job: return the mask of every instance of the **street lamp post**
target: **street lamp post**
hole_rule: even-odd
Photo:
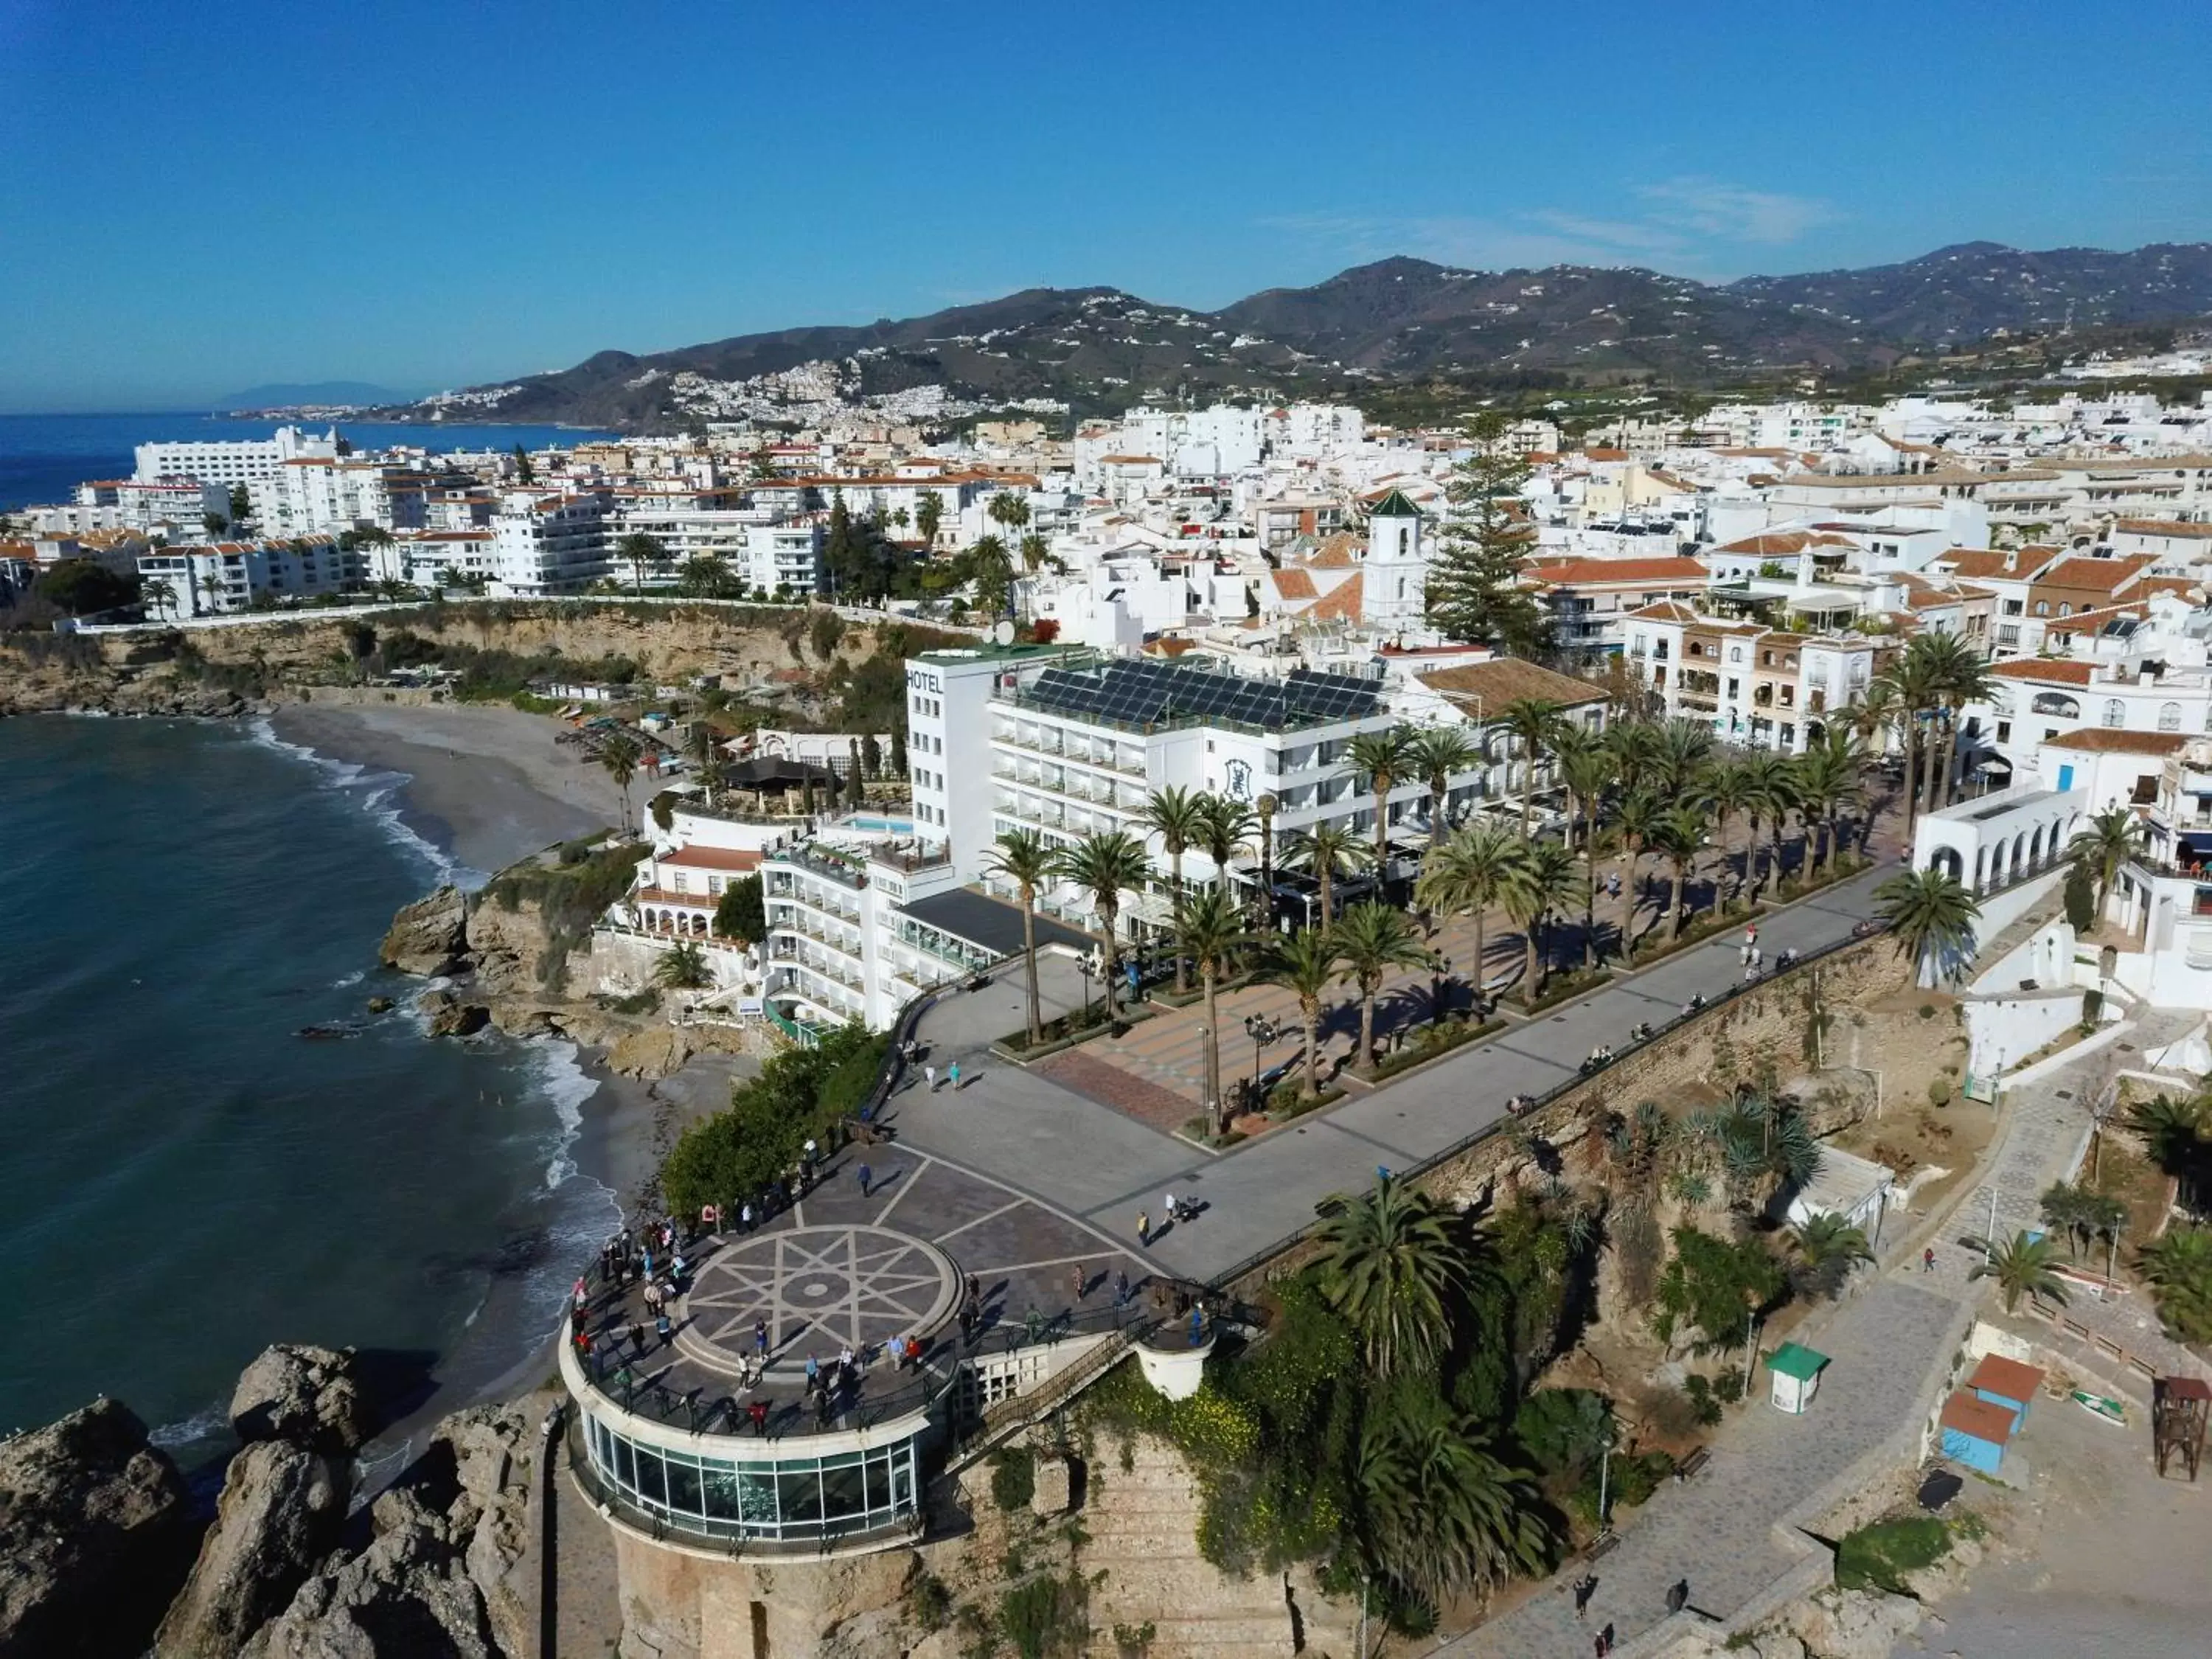
[[[1452,965],[1449,957],[1439,955],[1434,960],[1431,969],[1432,983],[1432,1025],[1440,1025],[1444,1010],[1444,995],[1451,974]]]
[[[1261,1012],[1246,1016],[1243,1027],[1254,1043],[1254,1060],[1251,1089],[1255,1108],[1258,1103],[1260,1079],[1263,1049],[1279,1039],[1283,1033],[1270,1018]]]
[[[1088,955],[1078,957],[1077,968],[1084,989],[1083,1024],[1086,1028],[1091,1023],[1091,1005],[1090,985],[1096,970]]]

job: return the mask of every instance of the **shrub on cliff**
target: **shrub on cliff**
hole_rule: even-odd
[[[758,1076],[733,1088],[731,1108],[690,1127],[681,1136],[664,1164],[660,1185],[672,1214],[694,1215],[705,1206],[740,1203],[759,1193],[796,1165],[808,1138],[829,1146],[838,1121],[858,1109],[875,1081],[889,1041],[854,1023],[827,1035],[816,1048],[787,1049],[767,1060]]]

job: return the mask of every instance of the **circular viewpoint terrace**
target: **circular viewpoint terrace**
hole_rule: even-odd
[[[929,1451],[998,1401],[1027,1392],[1114,1330],[1149,1322],[1144,1264],[1085,1224],[1007,1187],[917,1152],[872,1150],[883,1175],[862,1194],[850,1152],[800,1200],[749,1232],[705,1233],[689,1246],[665,1341],[635,1281],[593,1283],[582,1328],[589,1341],[560,1343],[562,1376],[578,1407],[573,1468],[611,1520],[665,1545],[715,1552],[801,1549],[810,1553],[881,1547],[920,1529]],[[809,1360],[823,1386],[809,1389]]]

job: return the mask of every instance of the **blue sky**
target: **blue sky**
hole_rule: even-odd
[[[2203,0],[2100,8],[2043,3],[1580,5],[1233,3],[963,6],[480,0],[336,5],[0,0],[0,410],[175,407],[262,382],[346,378],[428,389],[564,367],[601,348],[650,350],[765,328],[912,314],[1032,285],[1114,284],[1161,301],[1206,307],[1397,252],[1486,267],[1569,261],[1645,264],[1705,278],[1885,262],[1965,240],[2118,247],[2212,236],[2212,145],[2197,82],[2212,35]]]

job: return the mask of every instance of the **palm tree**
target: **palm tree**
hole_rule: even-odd
[[[1843,810],[1864,799],[1860,777],[1862,755],[1850,738],[1842,731],[1830,731],[1822,741],[1809,747],[1796,763],[1794,788],[1805,823],[1808,841],[1805,872],[1810,877],[1824,870],[1836,849],[1836,817]]]
[[[1595,866],[1597,820],[1602,798],[1614,779],[1617,763],[1610,750],[1577,732],[1578,740],[1562,748],[1559,772],[1571,802],[1577,805],[1582,825],[1584,912],[1584,968],[1595,969],[1596,942],[1594,911],[1595,889]],[[1571,816],[1568,845],[1574,844],[1574,823]]]
[[[1338,873],[1353,874],[1367,863],[1370,854],[1364,841],[1341,821],[1330,820],[1287,838],[1283,850],[1286,865],[1305,868],[1318,882],[1322,913],[1319,926],[1324,933],[1334,926],[1334,880]]]
[[[1426,1194],[1386,1175],[1364,1194],[1338,1199],[1315,1233],[1325,1253],[1320,1267],[1324,1296],[1354,1326],[1374,1374],[1387,1378],[1405,1366],[1416,1367],[1438,1352],[1448,1336],[1448,1304],[1469,1282],[1471,1265],[1453,1212]]]
[[[1264,978],[1292,991],[1298,1001],[1304,1038],[1304,1064],[1306,1098],[1315,1098],[1319,1095],[1318,1073],[1319,1031],[1322,998],[1336,978],[1338,953],[1328,929],[1310,927],[1299,930],[1277,944]]]
[[[1048,556],[1048,546],[1043,537],[1033,532],[1022,536],[1018,544],[1018,552],[1024,572],[1033,575],[1042,568]]]
[[[2212,1098],[2201,1094],[2194,1097],[2179,1098],[2163,1095],[2135,1104],[2129,1113],[2129,1127],[2140,1135],[2152,1160],[2163,1173],[2175,1177],[2179,1201],[2195,1209],[2206,1184],[2209,1166],[2212,1166]]]
[[[1712,816],[1722,855],[1723,870],[1726,870],[1729,858],[1729,826],[1734,816],[1748,810],[1752,798],[1752,778],[1741,762],[1723,762],[1707,767],[1691,784],[1693,798]],[[1738,879],[1732,898],[1741,894],[1748,878],[1750,852],[1747,849],[1744,872]]]
[[[1541,979],[1549,978],[1549,951],[1539,953],[1547,922],[1553,913],[1575,900],[1578,886],[1573,854],[1559,842],[1531,842],[1504,895],[1509,914],[1523,932],[1525,960],[1522,994],[1525,1002],[1532,1005],[1542,989]]]
[[[935,489],[920,492],[915,506],[914,521],[920,538],[927,547],[934,547],[943,518],[944,506],[942,498]]]
[[[1393,967],[1426,967],[1435,959],[1403,911],[1372,902],[1350,907],[1330,938],[1340,957],[1340,977],[1356,987],[1360,998],[1361,1016],[1358,1053],[1364,1064],[1374,1063],[1374,1006],[1387,971]]]
[[[2068,1301],[2064,1284],[2052,1263],[2056,1248],[2048,1237],[2033,1238],[2023,1230],[2007,1243],[1972,1237],[1966,1243],[1985,1252],[1985,1259],[1971,1268],[1969,1279],[1995,1279],[2007,1313],[2015,1312],[2021,1295],[2029,1295],[2063,1305]]]
[[[1250,942],[1241,908],[1222,888],[1210,888],[1194,896],[1182,921],[1182,943],[1197,965],[1204,1000],[1202,1072],[1205,1097],[1210,1108],[1219,1113],[1218,1128],[1225,1133],[1231,1115],[1221,1085],[1218,1032],[1216,999],[1218,982],[1228,970],[1231,957]]]
[[[619,538],[615,549],[617,557],[632,565],[634,575],[634,592],[641,592],[643,574],[648,567],[658,570],[673,562],[665,544],[656,537],[642,532],[633,532]]]
[[[1943,735],[1943,749],[1940,773],[1940,799],[1931,799],[1930,808],[1949,805],[1954,789],[1959,715],[1968,704],[1990,701],[1996,689],[1986,658],[1962,638],[1946,631],[1917,636],[1911,647],[1923,650],[1930,665],[1929,674]]]
[[[712,986],[714,979],[699,945],[688,941],[678,943],[662,956],[653,969],[653,983],[667,989],[693,990]]]
[[[1646,850],[1651,847],[1653,836],[1665,811],[1656,797],[1638,790],[1622,797],[1614,808],[1614,824],[1628,857],[1620,929],[1624,959],[1632,961],[1635,941],[1633,918],[1638,898],[1639,861]]]
[[[1917,982],[1925,987],[1961,976],[1972,955],[1976,941],[1973,924],[1980,914],[1978,902],[1953,875],[1930,868],[1893,875],[1874,891],[1876,913],[1895,935],[1899,953],[1917,964]]]
[[[1011,597],[1012,577],[1012,562],[1004,541],[995,536],[985,535],[968,550],[966,562],[968,579],[974,583],[978,607],[994,615],[1007,607]]]
[[[1391,790],[1413,763],[1406,733],[1395,727],[1388,730],[1358,734],[1346,744],[1344,757],[1355,770],[1366,775],[1376,800],[1373,867],[1381,884],[1387,889],[1389,866],[1388,836],[1389,799]]]
[[[1016,884],[1023,920],[1028,1039],[1032,1048],[1042,1042],[1039,988],[1037,981],[1035,921],[1035,903],[1041,887],[1054,876],[1060,865],[1057,853],[1038,831],[1019,828],[1001,835],[984,856],[984,868]]]
[[[1091,836],[1055,852],[1052,873],[1086,890],[1099,920],[1105,1005],[1109,1019],[1112,1018],[1118,951],[1116,927],[1122,890],[1139,890],[1152,871],[1143,844],[1126,831],[1115,831]]]
[[[1661,815],[1650,836],[1650,845],[1668,860],[1672,870],[1672,885],[1669,903],[1673,937],[1680,937],[1685,921],[1683,898],[1686,878],[1705,842],[1709,822],[1698,806],[1686,802],[1669,808]]]
[[[2039,1214],[2048,1231],[2066,1237],[2070,1255],[2078,1260],[2083,1243],[2098,1231],[2091,1210],[2099,1196],[2085,1186],[2076,1186],[2063,1182],[2055,1182],[2040,1195],[2039,1205]]]
[[[1778,890],[1783,873],[1784,835],[1789,812],[1798,805],[1794,763],[1787,757],[1763,750],[1746,757],[1743,765],[1750,832],[1747,852],[1748,884],[1754,898],[1763,885],[1770,884]],[[1749,861],[1756,857],[1759,827],[1763,819],[1769,827],[1771,843],[1765,882],[1751,879]]]
[[[1424,727],[1407,744],[1407,763],[1425,780],[1431,793],[1430,843],[1432,848],[1443,840],[1445,831],[1446,811],[1451,777],[1472,769],[1480,761],[1480,752],[1462,727],[1455,725]]]
[[[2200,1344],[2212,1340],[2212,1227],[2198,1224],[2176,1226],[2138,1252],[2137,1261],[2145,1279],[2154,1289],[2160,1317],[2168,1333],[2179,1341]]]
[[[1502,902],[1529,847],[1500,825],[1476,823],[1455,831],[1448,841],[1425,855],[1416,890],[1422,903],[1441,914],[1465,913],[1472,918],[1474,935],[1474,988],[1478,1006],[1484,998],[1486,968],[1486,915],[1490,908]]]
[[[702,720],[694,720],[687,729],[684,752],[693,763],[702,784],[706,803],[711,806],[714,799],[714,788],[719,776],[720,735],[714,728]]]
[[[1875,1259],[1863,1231],[1833,1213],[1821,1212],[1791,1231],[1790,1243],[1796,1257],[1800,1283],[1814,1294],[1833,1297],[1855,1266]]]
[[[1662,797],[1680,795],[1686,791],[1694,778],[1706,767],[1713,753],[1714,739],[1710,727],[1687,720],[1675,720],[1660,729],[1650,768],[1652,786]]]
[[[2094,815],[2087,827],[2072,837],[2067,850],[2097,881],[2097,913],[2102,918],[2112,888],[2122,866],[2139,852],[2142,843],[2143,825],[2126,806],[2116,805]]]
[[[1255,908],[1256,924],[1263,933],[1273,933],[1275,925],[1273,821],[1280,804],[1275,793],[1263,792],[1255,799],[1255,810],[1258,834],[1259,875]]]
[[[1530,1472],[1500,1457],[1478,1417],[1454,1413],[1441,1399],[1413,1402],[1395,1399],[1390,1406],[1373,1412],[1362,1425],[1357,1474],[1363,1553],[1407,1597],[1438,1607],[1471,1591],[1481,1595],[1513,1574],[1541,1572],[1556,1549],[1539,1485]]]
[[[1550,742],[1560,722],[1560,708],[1557,703],[1540,698],[1521,698],[1508,703],[1498,713],[1498,722],[1519,743],[1524,763],[1520,825],[1523,840],[1529,836],[1539,751]]]
[[[619,827],[624,834],[628,834],[629,820],[629,801],[630,787],[642,751],[637,741],[625,735],[617,733],[605,738],[599,749],[598,758],[601,765],[617,782],[620,790],[622,817]]]
[[[1613,756],[1620,784],[1626,793],[1636,793],[1656,774],[1663,751],[1664,735],[1661,728],[1649,720],[1623,720],[1607,727],[1603,739]]]
[[[1201,838],[1206,816],[1202,797],[1182,786],[1168,785],[1150,795],[1142,820],[1147,829],[1159,836],[1170,864],[1171,896],[1177,933],[1180,937],[1184,905],[1182,861],[1186,851]],[[1175,990],[1179,995],[1187,989],[1186,961],[1179,945],[1175,968]]]
[[[1882,676],[1896,720],[1906,734],[1907,834],[1911,832],[1925,800],[1932,805],[1936,761],[1936,726],[1942,692],[1937,665],[1926,651],[1908,647]]]
[[[1028,524],[1030,515],[1027,501],[1017,495],[1002,491],[994,495],[987,510],[988,516],[1008,532],[1018,531]]]
[[[1227,890],[1232,859],[1244,848],[1257,821],[1249,805],[1224,794],[1208,793],[1197,797],[1200,811],[1199,844],[1203,847],[1216,868],[1216,887]]]

